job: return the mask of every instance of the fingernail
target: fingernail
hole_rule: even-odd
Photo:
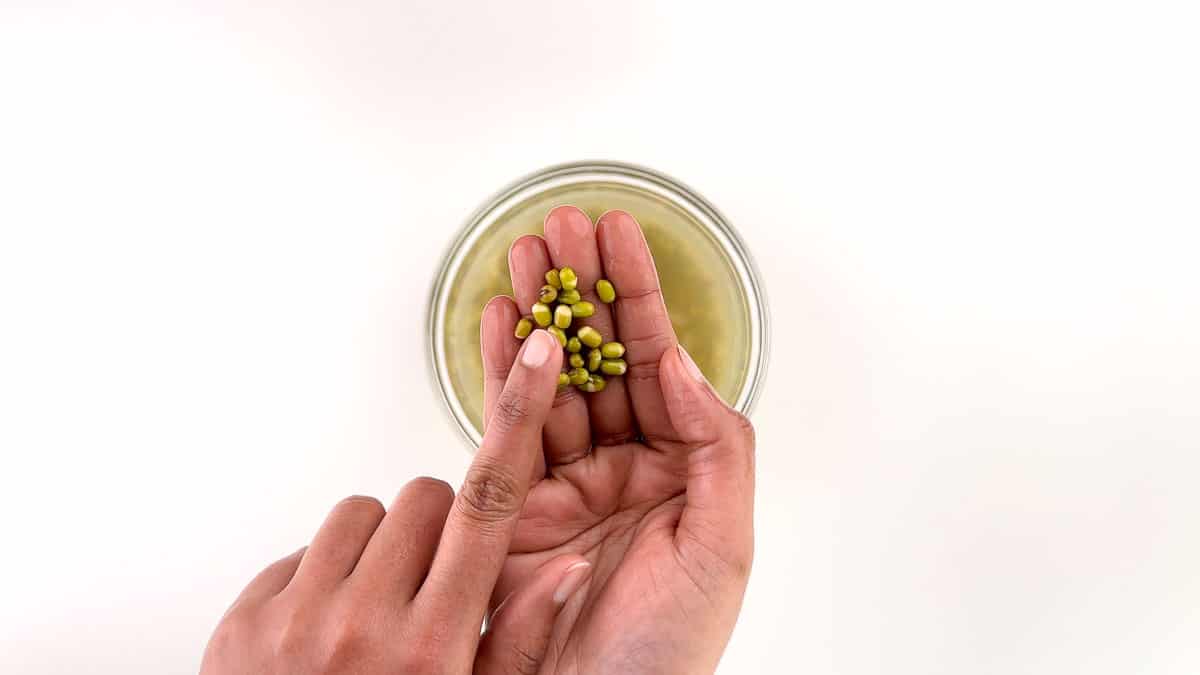
[[[522,364],[529,368],[538,368],[546,362],[557,342],[554,337],[544,330],[537,330],[527,339],[521,359]]]
[[[589,217],[579,209],[569,204],[553,208],[547,216],[543,228],[560,227],[567,233],[575,237],[594,236],[594,227]]]
[[[614,227],[630,230],[637,228],[637,222],[628,212],[617,209],[604,212],[598,220],[603,221]]]
[[[682,362],[690,375],[699,382],[708,382],[694,361],[690,356],[682,344],[678,344],[678,351]]]
[[[562,605],[578,590],[591,574],[591,564],[586,561],[580,561],[569,566],[565,571],[553,595],[554,604]]]

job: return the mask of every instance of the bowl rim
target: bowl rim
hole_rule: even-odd
[[[505,206],[559,185],[605,179],[646,189],[688,211],[708,230],[728,256],[746,295],[751,315],[750,356],[747,376],[732,407],[747,416],[751,415],[761,396],[765,383],[771,338],[769,306],[757,266],[744,242],[720,211],[697,192],[679,180],[644,166],[612,160],[585,160],[552,165],[526,174],[506,185],[481,203],[463,223],[444,252],[427,297],[426,326],[427,369],[431,384],[444,403],[451,419],[473,452],[480,445],[481,437],[455,395],[444,357],[442,321],[448,300],[447,283],[457,272],[463,254],[499,215],[506,211]]]

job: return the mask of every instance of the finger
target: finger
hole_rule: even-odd
[[[667,351],[662,360],[661,383],[671,422],[688,452],[687,463],[686,504],[676,531],[676,546],[682,552],[716,563],[737,574],[748,574],[753,551],[754,466],[754,431],[747,419],[726,405],[711,387],[683,347]]]
[[[327,588],[344,580],[354,568],[370,538],[385,515],[384,506],[375,498],[362,496],[351,496],[338,503],[331,511],[315,536],[302,560],[289,586],[298,586]]]
[[[370,540],[351,576],[352,580],[359,580],[376,588],[386,597],[396,598],[400,602],[407,602],[413,597],[428,573],[448,513],[454,498],[453,489],[443,481],[422,476],[407,483],[400,491]]]
[[[542,452],[542,429],[551,408],[563,354],[555,338],[545,331],[536,330],[525,340],[503,390],[480,448],[450,511],[428,578],[417,595],[416,604],[427,613],[424,620],[439,621],[460,638],[475,643],[483,613],[507,551],[529,486],[529,476],[537,455]]]
[[[485,306],[481,321],[480,331],[482,357],[484,370],[484,401],[485,429],[491,413],[499,397],[521,344],[521,340],[514,336],[514,327],[520,316],[518,308],[512,299],[502,296],[495,297]],[[536,480],[546,475],[545,459],[538,457],[531,475]]]
[[[550,211],[545,220],[544,231],[551,259],[555,267],[571,266],[578,275],[578,289],[583,299],[595,305],[595,315],[574,321],[577,326],[591,326],[600,332],[606,341],[617,340],[617,329],[609,305],[601,302],[595,292],[595,284],[602,276],[602,265],[594,227],[589,217],[577,207],[561,206]],[[604,390],[586,397],[590,415],[591,437],[597,440],[597,445],[610,445],[628,441],[636,435],[633,417],[624,383],[621,378],[611,378]],[[567,463],[582,456],[573,448],[549,448],[548,453],[550,465]]]
[[[591,434],[588,422],[588,410],[582,394],[573,387],[565,387],[556,391],[554,411],[544,430],[544,444],[547,462],[551,464],[568,462],[586,456],[591,444]],[[546,283],[544,275],[553,265],[545,242],[539,237],[529,235],[518,239],[511,247],[509,257],[510,272],[518,304],[527,313],[537,299],[539,288]]]
[[[545,655],[555,621],[565,604],[579,592],[592,575],[592,565],[576,555],[562,555],[540,566],[526,586],[513,592],[495,611],[477,651],[474,671],[475,675],[518,675],[537,672]]]
[[[637,424],[642,434],[651,445],[679,440],[669,420],[659,381],[659,362],[665,352],[678,343],[663,300],[653,259],[640,227],[632,216],[622,211],[609,211],[600,217],[597,232],[604,272],[617,290],[616,311],[617,326],[626,349],[625,360],[629,368],[624,378]]]
[[[304,547],[273,563],[261,571],[244,589],[227,612],[238,606],[254,605],[276,595],[284,589],[293,577],[307,548]]]
[[[482,314],[480,332],[482,357],[484,368],[484,397],[485,427],[510,371],[512,364],[521,345],[521,340],[514,336],[514,329],[521,316],[514,301],[506,296],[498,296],[491,299],[485,306]]]
[[[515,298],[523,316],[529,315],[533,304],[539,301],[539,289],[546,283],[544,274],[551,268],[550,256],[544,240],[536,235],[524,235],[515,240],[510,247],[508,254],[509,271]]]

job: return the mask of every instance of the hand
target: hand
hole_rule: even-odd
[[[698,673],[714,670],[736,621],[751,564],[753,545],[754,436],[748,421],[724,404],[677,342],[659,288],[657,273],[638,223],[624,211],[604,214],[595,228],[585,214],[572,207],[558,207],[545,218],[545,239],[530,235],[514,242],[508,259],[516,298],[494,298],[485,309],[482,328],[488,431],[507,422],[502,391],[521,344],[512,333],[516,320],[534,303],[546,269],[568,265],[576,270],[582,295],[596,304],[596,314],[583,322],[625,343],[629,370],[623,378],[610,378],[603,392],[585,395],[570,387],[559,393],[542,433],[544,455],[532,469],[533,482],[492,600],[497,601],[537,580],[540,567],[562,555],[579,555],[591,562],[596,571],[556,619],[540,673]],[[611,280],[619,293],[614,312],[595,297],[594,284],[601,277]]]
[[[530,568],[480,643],[480,628],[526,494],[529,475],[541,453],[541,430],[552,404],[562,357],[557,341],[542,330],[530,337],[517,355],[506,385],[495,391],[491,427],[457,497],[444,482],[422,477],[405,485],[387,512],[373,498],[349,497],[335,506],[309,546],[269,566],[251,582],[220,622],[206,650],[201,670],[203,674],[404,673],[526,673],[536,670],[547,645],[553,621],[567,599],[591,574],[592,566],[577,554],[549,555]]]

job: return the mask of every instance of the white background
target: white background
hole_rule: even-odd
[[[426,378],[422,319],[428,286],[451,235],[482,198],[518,175],[558,161],[603,157],[641,163],[674,175],[705,193],[742,230],[767,282],[776,326],[769,382],[758,411],[760,483],[756,571],[722,673],[1195,673],[1200,671],[1200,47],[1200,22],[1193,2],[855,2],[702,5],[694,2],[426,2],[251,9],[249,3],[0,9],[0,670],[6,673],[191,673],[212,627],[231,598],[261,566],[303,544],[333,501],[352,492],[389,498],[408,477],[428,473],[457,483],[470,460]]]

